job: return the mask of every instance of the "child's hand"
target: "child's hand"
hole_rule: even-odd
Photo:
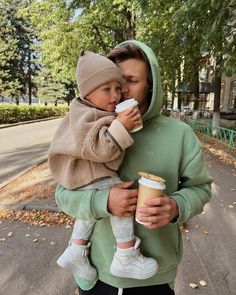
[[[124,126],[128,131],[130,131],[139,125],[141,120],[141,116],[138,110],[139,109],[133,108],[130,109],[121,113],[119,113],[117,118]]]

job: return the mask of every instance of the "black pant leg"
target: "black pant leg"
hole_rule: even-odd
[[[98,280],[96,284],[91,290],[85,291],[79,288],[79,294],[82,295],[117,295],[118,293],[118,289],[102,282]]]
[[[124,289],[123,291],[123,295],[144,295],[145,293],[148,295],[175,295],[175,292],[170,288],[168,284],[164,284],[160,285],[157,285],[141,287],[129,288]],[[80,295],[117,295],[118,293],[118,288],[113,287],[104,283],[100,281],[97,281],[96,285],[90,290],[89,291],[85,291],[79,288]]]

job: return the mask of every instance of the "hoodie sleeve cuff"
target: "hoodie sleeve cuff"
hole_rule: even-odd
[[[134,142],[130,134],[119,120],[115,119],[116,120],[113,120],[109,128],[108,127],[108,132],[121,148],[123,150],[124,150],[133,144]]]
[[[94,193],[91,201],[93,214],[96,219],[98,219],[111,216],[107,209],[108,199],[109,197],[110,187],[102,190],[96,190],[95,193]]]

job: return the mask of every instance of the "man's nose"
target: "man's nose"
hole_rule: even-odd
[[[124,94],[128,92],[128,86],[127,82],[124,82],[122,86],[122,91],[121,89],[122,94]]]

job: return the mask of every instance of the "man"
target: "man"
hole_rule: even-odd
[[[58,185],[56,193],[57,203],[64,212],[76,218],[98,220],[92,235],[91,260],[98,271],[98,281],[94,282],[75,277],[80,290],[80,295],[117,294],[142,294],[146,293],[151,294],[174,295],[173,284],[182,255],[182,241],[179,225],[202,211],[204,204],[210,200],[211,193],[210,184],[212,180],[208,175],[203,161],[201,145],[191,128],[184,123],[160,115],[162,104],[163,95],[158,64],[155,56],[151,49],[143,43],[135,41],[126,41],[112,50],[108,56],[113,61],[121,68],[125,81],[122,91],[123,99],[134,98],[138,100],[144,126],[139,132],[132,134],[135,143],[126,150],[125,157],[119,171],[120,178],[126,182],[120,185],[114,186],[110,189],[85,191],[69,191]],[[152,278],[144,280],[122,279],[111,275],[109,270],[114,250],[115,240],[112,234],[109,218],[110,215],[132,217],[136,209],[137,195],[137,183],[139,170],[157,175],[165,179],[167,188],[163,197],[153,199],[146,203],[145,208],[140,209],[140,213],[147,214],[139,221],[151,223],[147,225],[136,224],[135,231],[142,241],[142,253],[157,260],[159,264],[159,271]]]

